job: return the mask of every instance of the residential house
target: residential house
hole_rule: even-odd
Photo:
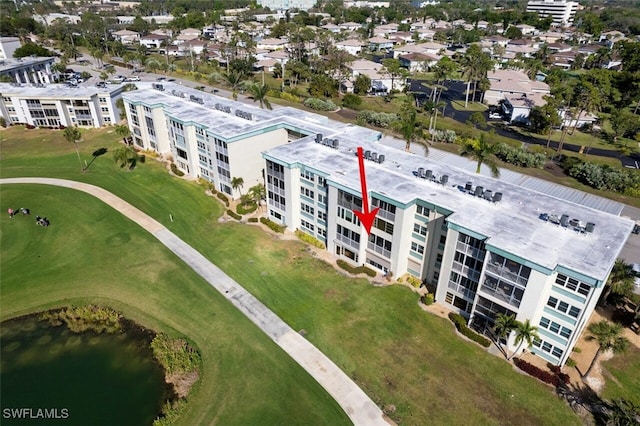
[[[510,122],[516,122],[527,123],[530,111],[535,106],[541,106],[545,104],[543,96],[550,93],[549,87],[546,83],[536,80],[531,80],[524,72],[512,70],[493,70],[488,73],[487,77],[490,83],[489,89],[484,94],[483,103],[490,105],[502,105],[503,110]]]
[[[152,34],[145,36],[140,37],[139,41],[140,45],[142,45],[149,49],[157,49],[161,47],[165,44],[168,43],[169,37],[168,35],[158,34]]]
[[[136,44],[140,41],[140,33],[133,31],[128,30],[123,30],[117,31],[112,34],[115,40],[120,42],[125,45]]]
[[[271,51],[280,50],[285,49],[288,45],[288,40],[284,38],[266,38],[256,42],[256,49],[263,49]]]
[[[393,49],[394,43],[392,40],[381,37],[372,37],[367,40],[367,43],[369,51],[374,52],[385,51],[389,51]]]
[[[335,42],[336,49],[344,51],[352,55],[357,56],[363,51],[364,43],[357,39],[347,39],[347,40]]]
[[[431,55],[424,53],[409,53],[411,54],[400,55],[398,58],[402,66],[408,69],[411,73],[418,72],[426,72],[437,63],[440,58],[436,56]]]

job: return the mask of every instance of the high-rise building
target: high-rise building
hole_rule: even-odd
[[[554,24],[565,25],[572,23],[578,9],[579,3],[575,1],[563,0],[529,0],[526,11],[528,12],[537,13],[541,17],[552,16]]]
[[[262,182],[266,187],[268,217],[292,230],[300,230],[324,243],[327,250],[353,265],[365,265],[383,275],[398,277],[409,274],[434,289],[436,302],[465,316],[477,332],[490,334],[497,314],[513,314],[518,321],[528,320],[539,329],[531,351],[553,364],[564,365],[592,313],[613,265],[635,224],[620,215],[623,204],[506,170],[498,180],[486,173],[475,173],[476,163],[458,156],[431,149],[427,158],[381,144],[380,132],[291,108],[276,108],[273,112],[172,84],[124,93],[125,109],[137,146],[171,154],[180,168],[195,177],[207,178],[219,189],[237,197],[230,185],[233,177],[243,177],[245,188]],[[362,211],[364,206],[357,152],[362,147],[368,187],[366,198],[372,209],[379,208],[369,234],[353,211]],[[516,350],[512,337],[509,349]]]

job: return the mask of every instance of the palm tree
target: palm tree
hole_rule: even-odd
[[[242,177],[233,177],[231,181],[231,185],[234,190],[239,190],[241,195],[242,195],[241,190],[244,184],[244,181]]]
[[[233,99],[237,99],[237,91],[245,76],[240,72],[232,70],[228,73],[223,73],[223,77],[228,86],[232,89],[232,95]]]
[[[63,135],[66,140],[74,145],[82,171],[84,171],[84,167],[83,167],[81,158],[79,152],[78,143],[81,138],[81,133],[77,127],[68,127],[64,129]]]
[[[480,173],[483,164],[489,168],[493,177],[500,177],[500,172],[497,165],[495,154],[498,148],[498,144],[487,141],[483,133],[478,140],[472,139],[467,139],[463,141],[462,148],[460,152],[460,155],[469,157],[477,161],[477,166],[476,173]]]
[[[636,424],[640,424],[640,405],[633,403],[635,402],[622,399],[614,399],[611,403],[607,404],[608,408],[606,415],[607,421],[607,426],[627,426]]]
[[[392,124],[392,127],[402,135],[406,143],[405,147],[405,151],[410,152],[411,143],[421,136],[421,130],[418,126],[417,117],[417,110],[415,106],[415,101],[413,95],[407,95],[401,107],[399,119]],[[427,149],[429,148],[425,145]]]
[[[159,69],[161,68],[161,63],[157,60],[152,58],[148,58],[145,63],[145,67],[149,69],[152,73],[154,73]]]
[[[122,168],[127,167],[128,171],[134,169],[137,163],[138,155],[136,151],[133,147],[126,145],[120,147],[114,151],[113,156],[114,162]]]
[[[126,138],[128,138],[131,134],[131,132],[128,126],[124,124],[120,124],[122,125],[117,125],[115,128],[115,133],[123,138],[123,142],[124,140],[126,143]]]
[[[259,184],[250,188],[248,192],[252,198],[255,203],[259,206],[262,199],[264,199],[266,195],[266,192],[265,188],[263,184]]]
[[[627,348],[629,343],[628,339],[620,335],[622,331],[622,325],[615,323],[611,323],[605,320],[589,325],[588,330],[590,334],[587,339],[592,340],[596,340],[598,344],[598,349],[588,369],[582,377],[587,378],[603,351],[611,350],[614,354],[624,352]]]
[[[608,279],[604,293],[601,298],[601,300],[605,305],[611,293],[623,295],[628,295],[633,290],[634,282],[634,273],[631,264],[627,264],[623,259],[617,259],[615,262]]]
[[[531,347],[535,338],[538,338],[537,330],[537,326],[531,326],[529,318],[523,322],[518,322],[515,331],[515,338],[514,343],[518,346],[509,359],[513,358],[520,350],[526,341],[527,348]]]
[[[265,108],[271,111],[272,107],[267,97],[267,95],[269,90],[268,86],[264,84],[260,85],[254,83],[248,87],[248,91],[252,96],[255,103],[257,100],[260,104],[260,108]]]
[[[505,314],[497,313],[494,325],[493,330],[497,337],[497,341],[496,344],[500,350],[502,349],[501,344],[501,339],[505,339],[507,342],[504,349],[504,355],[508,360],[508,341],[511,334],[518,326],[518,321],[515,320],[515,316],[512,314]]]

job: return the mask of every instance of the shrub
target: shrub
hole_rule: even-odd
[[[242,216],[237,214],[231,210],[229,209],[225,212],[227,212],[227,214],[236,220],[241,220],[242,218]]]
[[[519,369],[536,378],[544,382],[552,385],[557,387],[558,386],[569,383],[569,376],[565,374],[560,372],[560,367],[555,367],[551,372],[543,370],[519,358],[515,358],[514,363]]]
[[[345,270],[350,273],[355,274],[365,273],[367,275],[371,277],[376,277],[376,272],[371,269],[364,266],[353,266],[347,262],[341,259],[337,259],[337,265],[341,268]]]
[[[576,165],[570,169],[569,175],[581,182],[596,189],[616,192],[625,194],[640,190],[640,176],[634,171],[620,169],[605,165],[587,162]]]
[[[572,352],[579,353],[583,352],[582,351],[580,347],[576,346],[574,346],[574,349],[573,347]]]
[[[255,218],[250,218],[249,217],[248,222],[252,223],[256,223],[258,222],[258,218],[253,217]]]
[[[577,365],[575,360],[569,357],[566,362],[566,366],[572,368],[577,366],[575,365]]]
[[[546,159],[545,153],[532,153],[520,147],[512,147],[504,143],[500,143],[495,154],[501,160],[520,167],[535,168],[542,168]]]
[[[267,218],[262,217],[261,219],[260,217],[260,222],[268,227],[274,231],[278,233],[283,233],[286,228],[285,226],[281,225],[278,224],[274,222]]]
[[[419,279],[412,276],[408,276],[407,279],[406,279],[409,284],[416,288],[419,288],[422,284],[422,283]]]
[[[290,93],[286,92],[282,92],[280,95],[280,98],[291,102],[299,103],[301,102],[301,98],[300,97]]]
[[[324,100],[316,98],[307,98],[302,104],[307,107],[315,110],[326,111],[333,111],[337,109],[336,104],[330,100]]]
[[[359,123],[366,123],[377,127],[386,128],[390,126],[393,122],[397,121],[398,117],[397,114],[392,113],[376,112],[368,110],[364,110],[357,114],[356,118]]]
[[[26,129],[35,129],[36,127],[30,124],[27,124],[25,125]]]
[[[582,163],[583,161],[579,158],[562,155],[559,162],[560,165],[563,169],[566,174],[568,174],[572,168]]]
[[[122,330],[121,317],[120,313],[110,308],[91,305],[74,307],[73,306],[45,312],[40,315],[39,320],[48,321],[51,326],[58,326],[65,324],[70,331],[77,333],[82,333],[90,330],[99,334],[104,332],[108,334],[118,333]]]
[[[152,342],[151,346],[154,356],[169,374],[176,373],[187,373],[198,370],[201,361],[199,353],[184,339],[174,339],[169,337],[164,333],[158,333]]]
[[[356,109],[362,105],[362,98],[356,95],[351,93],[346,93],[348,94],[345,94],[342,100],[342,105],[347,108]]]
[[[434,303],[434,298],[432,294],[429,294],[421,296],[421,299],[420,299],[422,303],[428,306]]]
[[[457,137],[456,132],[452,130],[435,130],[434,135],[433,133],[433,138],[435,142],[446,143],[453,143],[456,141]]]
[[[216,195],[225,205],[227,208],[229,205],[229,201],[226,195],[220,192],[219,191]]]
[[[294,234],[301,240],[305,242],[321,249],[325,249],[326,248],[324,243],[323,242],[301,230],[297,229]]]
[[[171,163],[170,168],[172,173],[179,177],[185,176],[184,175],[184,173],[180,170],[179,170],[175,164],[176,163]]]
[[[4,117],[0,117],[0,127],[7,127],[7,125],[6,121]]]
[[[252,213],[257,210],[258,205],[254,202],[252,202],[247,204],[239,203],[236,208],[236,212],[241,215],[246,214]]]
[[[452,312],[448,314],[449,319],[453,322],[459,332],[464,336],[477,343],[478,343],[484,347],[489,347],[491,344],[490,340],[480,335],[467,327],[465,318],[461,315]]]

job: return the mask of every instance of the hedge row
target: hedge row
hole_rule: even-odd
[[[569,175],[581,182],[596,189],[616,192],[631,196],[636,196],[640,195],[640,175],[634,170],[624,170],[605,165],[587,162],[574,165],[569,171]]]
[[[180,177],[184,176],[184,172],[178,169],[175,163],[171,163],[170,166],[170,168],[173,174]]]
[[[237,214],[231,210],[229,209],[226,211],[228,215],[237,220],[241,220],[242,218],[242,216]]]
[[[351,265],[342,259],[337,259],[337,265],[341,268],[345,270],[350,273],[355,274],[365,273],[367,275],[371,277],[376,277],[376,272],[371,269],[364,266],[358,266],[356,267]]]
[[[236,210],[237,213],[243,215],[241,214],[246,214],[253,213],[257,208],[257,204],[254,202],[247,205],[240,203],[237,205]]]
[[[514,358],[514,363],[519,369],[536,378],[544,382],[557,387],[558,386],[569,383],[569,376],[561,372],[559,367],[554,368],[554,372],[545,371],[519,358]]]
[[[393,122],[397,121],[398,117],[397,114],[391,113],[377,112],[369,110],[364,110],[357,114],[356,118],[359,123],[366,123],[377,127],[386,128],[390,126]]]
[[[533,168],[543,168],[546,158],[545,154],[539,153],[532,153],[520,147],[513,147],[504,143],[500,143],[495,154],[501,160],[520,167]]]
[[[449,318],[454,324],[459,332],[466,337],[478,343],[484,347],[489,347],[491,344],[490,340],[480,335],[474,331],[467,327],[465,318],[461,315],[452,312],[448,314]]]
[[[252,217],[254,218],[250,218],[249,217],[248,222],[252,223],[256,223],[258,222],[258,218]]]
[[[326,248],[324,243],[318,239],[298,229],[295,231],[295,235],[301,240],[305,242],[321,249],[325,249]]]
[[[260,222],[268,227],[274,231],[278,233],[284,233],[284,231],[286,227],[278,224],[266,218],[262,217],[261,219],[260,217]]]
[[[302,104],[307,107],[315,110],[326,111],[334,111],[338,108],[336,104],[330,100],[324,100],[316,98],[307,98]]]
[[[217,197],[224,202],[225,206],[228,207],[229,205],[229,203],[228,198],[222,193],[220,192],[216,194]]]

